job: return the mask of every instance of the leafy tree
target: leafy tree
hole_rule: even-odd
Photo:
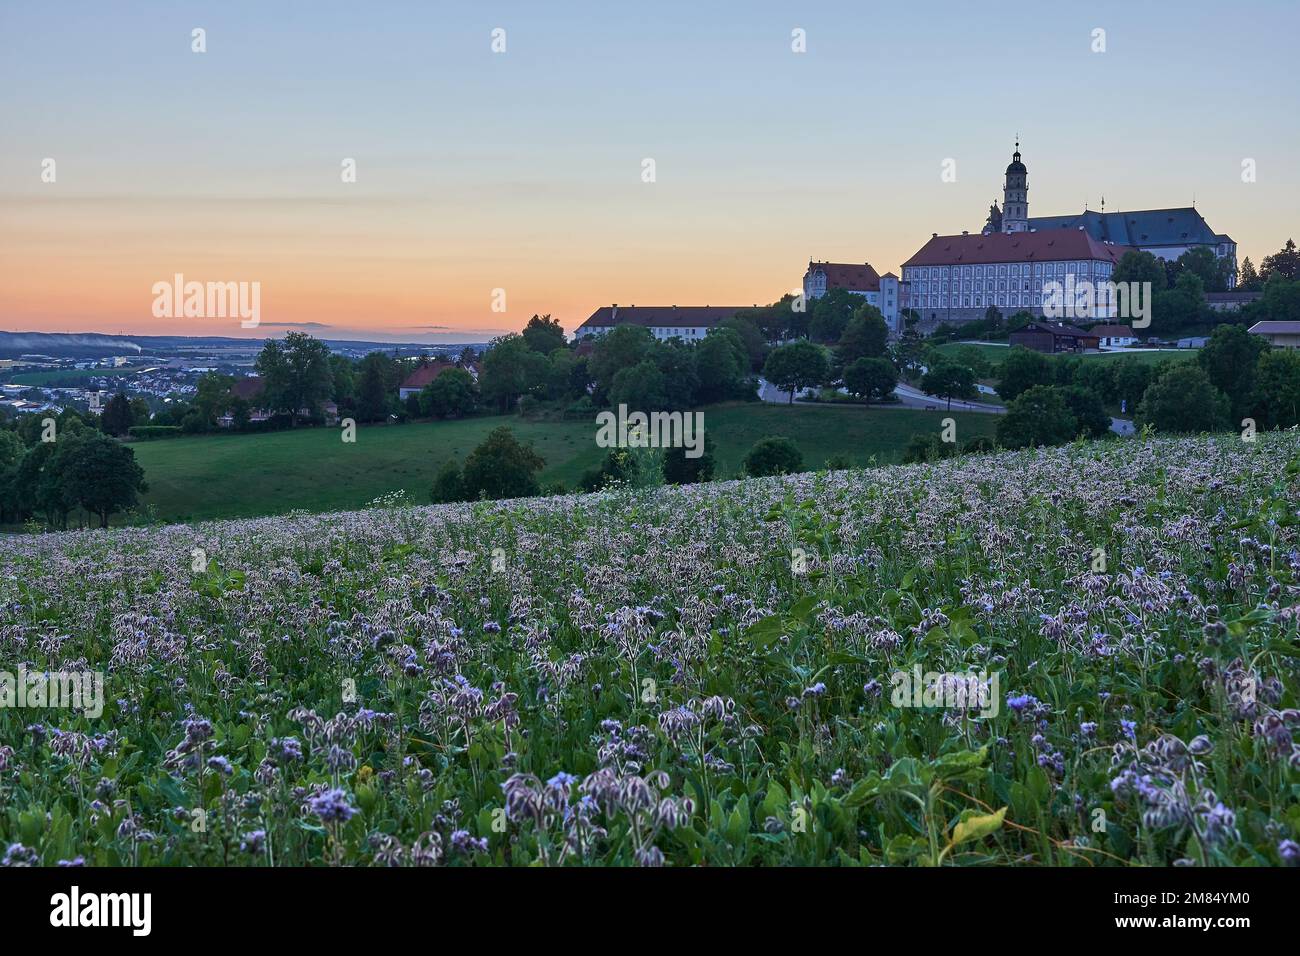
[[[1150,282],[1153,292],[1159,292],[1167,287],[1167,273],[1162,261],[1151,253],[1143,251],[1131,251],[1124,254],[1113,270],[1111,280],[1116,283],[1125,282]]]
[[[1008,448],[1017,448],[1064,444],[1074,439],[1079,431],[1079,424],[1067,404],[1062,389],[1036,384],[1023,392],[1008,404],[1008,412],[999,419],[996,432],[998,445]]]
[[[761,370],[768,351],[767,340],[763,332],[755,322],[741,314],[737,314],[720,322],[719,328],[734,331],[739,337],[747,354],[749,371],[756,373]]]
[[[1067,408],[1076,419],[1079,432],[1093,438],[1099,438],[1109,434],[1111,426],[1111,419],[1104,407],[1102,400],[1095,392],[1078,385],[1069,385],[1061,390]]]
[[[1161,432],[1180,433],[1218,430],[1226,426],[1229,419],[1229,401],[1222,391],[1215,387],[1208,376],[1196,363],[1179,363],[1164,370],[1147,390],[1138,408],[1136,420],[1142,425],[1150,424]]]
[[[885,398],[892,394],[898,382],[897,370],[888,359],[863,357],[856,360],[844,370],[843,380],[846,390],[852,394],[860,396],[868,400]]]
[[[1209,315],[1204,292],[1204,284],[1195,272],[1183,271],[1170,289],[1155,292],[1152,303],[1151,318],[1153,327],[1162,332],[1169,332],[1204,322]]]
[[[463,470],[463,485],[466,498],[471,500],[483,497],[498,499],[537,495],[539,488],[536,473],[544,467],[545,461],[531,446],[521,445],[507,426],[501,426],[494,429],[481,444],[474,449],[467,458]]]
[[[196,385],[196,393],[192,405],[204,424],[209,428],[216,427],[218,420],[228,409],[232,396],[230,391],[234,381],[233,377],[216,373],[205,373],[198,378]]]
[[[270,340],[264,346],[256,361],[256,367],[264,382],[261,402],[270,409],[286,413],[293,424],[300,413],[313,414],[320,404],[331,395],[333,382],[329,348],[322,342],[301,332],[289,331],[282,342]]]
[[[58,475],[63,497],[100,518],[100,528],[107,528],[111,514],[135,506],[138,494],[147,490],[143,469],[136,463],[134,450],[105,435],[87,434],[57,440],[58,448],[48,466]]]
[[[541,316],[535,314],[530,319],[522,333],[525,344],[532,350],[543,355],[548,355],[558,348],[565,348],[567,344],[565,333],[559,322],[549,315]]]
[[[829,365],[824,348],[811,342],[802,341],[778,347],[769,354],[764,366],[764,377],[782,390],[789,391],[791,405],[796,391],[821,384],[829,375]]]
[[[837,358],[844,365],[850,364],[860,358],[869,357],[880,357],[885,355],[889,331],[887,323],[878,309],[868,303],[863,303],[853,314],[846,324],[836,349]]]
[[[485,401],[496,403],[502,413],[509,411],[521,396],[537,391],[544,391],[550,366],[546,357],[530,349],[521,335],[514,333],[493,339],[483,358],[479,387]]]
[[[130,399],[130,405],[132,421],[132,425],[146,425],[150,423],[152,415],[148,401],[141,397],[135,397]]]
[[[1292,282],[1300,280],[1300,253],[1292,239],[1288,239],[1282,250],[1263,259],[1259,272],[1259,278],[1265,283],[1276,277]]]
[[[654,361],[647,359],[634,366],[620,370],[615,376],[609,392],[609,400],[612,405],[625,405],[631,410],[646,412],[664,409],[668,404],[665,394],[665,377]]]
[[[923,377],[920,386],[925,393],[946,399],[949,410],[952,398],[965,399],[973,399],[978,394],[975,384],[974,373],[968,366],[942,361],[929,369]]]
[[[419,408],[421,414],[427,417],[449,418],[467,415],[473,412],[477,404],[477,388],[471,375],[465,369],[451,368],[442,372],[420,391]]]
[[[1256,370],[1259,356],[1269,348],[1269,342],[1261,336],[1251,334],[1242,326],[1225,324],[1216,327],[1205,346],[1196,355],[1197,364],[1207,375],[1211,383],[1228,397],[1232,421],[1237,422],[1248,412],[1255,386]]]
[[[595,385],[597,401],[606,401],[615,376],[620,371],[652,358],[656,345],[653,334],[643,326],[623,325],[616,327],[598,338],[592,352],[587,359],[589,376]]]
[[[1207,246],[1197,246],[1184,252],[1173,264],[1175,268],[1174,281],[1185,271],[1191,272],[1200,277],[1204,290],[1216,292],[1226,291],[1226,278],[1223,267],[1227,261],[1219,258]]]
[[[1151,366],[1143,362],[1131,361],[1124,361],[1115,366],[1115,398],[1123,403],[1123,408],[1129,415],[1133,413],[1153,378]]]
[[[692,458],[686,455],[687,450],[684,446],[676,445],[664,451],[662,469],[664,481],[671,484],[681,485],[705,482],[712,480],[716,465],[714,453],[715,449],[712,439],[707,434],[704,436],[702,454],[698,457]]]
[[[332,399],[339,409],[341,414],[347,414],[355,411],[357,399],[356,392],[356,364],[345,356],[331,354],[330,360],[332,383]]]
[[[1300,281],[1288,281],[1276,275],[1265,285],[1263,299],[1257,304],[1263,312],[1263,318],[1274,321],[1300,321]]]
[[[742,396],[746,390],[746,383],[753,384],[749,376],[750,366],[748,353],[740,336],[734,329],[721,327],[710,330],[708,334],[696,347],[696,367],[699,383],[696,398],[698,404],[720,401],[729,398]]]
[[[459,466],[455,460],[447,460],[436,473],[430,496],[432,503],[448,503],[466,500],[463,476]]]
[[[356,418],[362,422],[373,422],[386,420],[396,402],[400,368],[390,356],[382,352],[371,352],[360,361],[356,389]]]
[[[677,340],[658,343],[651,354],[662,375],[664,403],[661,407],[668,409],[684,409],[694,404],[700,381],[697,369],[697,346]]]
[[[770,436],[761,439],[754,444],[744,460],[744,467],[747,474],[752,477],[759,477],[797,473],[803,469],[803,457],[796,445],[788,438],[777,436]]]
[[[1263,420],[1259,423],[1264,427],[1289,427],[1300,424],[1300,351],[1289,349],[1274,349],[1266,352],[1260,356],[1255,377],[1255,406]]]
[[[809,336],[816,341],[825,342],[835,342],[840,339],[850,320],[864,302],[863,297],[839,288],[834,288],[822,296],[812,301],[809,322]]]
[[[119,392],[111,397],[104,407],[101,414],[101,427],[106,434],[120,437],[126,435],[133,422],[133,418],[129,402],[124,392]]]
[[[1010,348],[1003,361],[997,390],[1000,397],[1007,402],[1012,401],[1022,393],[1035,386],[1045,386],[1053,384],[1054,378],[1051,362],[1044,354],[1020,346]]]
[[[1116,374],[1119,366],[1112,362],[1092,361],[1090,362],[1080,362],[1073,378],[1073,383],[1097,395],[1103,404],[1116,402],[1118,396]]]

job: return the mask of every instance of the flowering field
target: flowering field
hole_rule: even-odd
[[[1288,432],[1246,443],[1231,438],[1133,441],[951,460],[943,464],[547,499],[10,538],[0,543],[0,670],[102,673],[104,709],[0,708],[0,846],[6,863],[303,865],[544,864],[1280,865],[1300,863],[1297,726],[1300,439]]]

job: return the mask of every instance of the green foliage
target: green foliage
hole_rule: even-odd
[[[969,367],[946,361],[941,361],[928,369],[922,379],[920,387],[925,393],[945,399],[950,407],[952,398],[965,399],[974,399],[978,393],[975,384],[975,374]]]
[[[807,341],[800,341],[776,348],[769,354],[764,366],[764,377],[781,390],[791,392],[790,400],[792,404],[796,393],[806,388],[818,385],[825,381],[829,373],[829,363],[825,351],[822,347]]]
[[[842,365],[848,365],[861,358],[885,356],[889,329],[884,317],[876,307],[864,301],[854,312],[847,322],[836,346],[837,361]]]
[[[426,417],[449,418],[461,417],[472,413],[477,406],[478,390],[469,372],[459,368],[451,368],[442,372],[421,390],[419,397],[419,412]]]
[[[1179,364],[1164,371],[1148,388],[1138,408],[1135,421],[1141,425],[1150,425],[1159,432],[1180,433],[1217,430],[1228,426],[1230,409],[1229,400],[1211,381],[1209,377],[1197,364]]]
[[[182,430],[179,426],[142,426],[138,425],[132,427],[128,430],[129,438],[137,440],[151,440],[180,437]]]
[[[448,460],[442,464],[435,477],[431,491],[430,498],[433,503],[446,503],[466,500],[464,481],[460,466],[453,460]]]
[[[788,438],[777,436],[770,436],[757,441],[744,460],[745,473],[753,477],[762,477],[797,473],[803,469],[803,457],[795,443]]]
[[[883,358],[860,358],[845,368],[843,375],[844,387],[849,393],[871,400],[881,400],[892,394],[898,382],[898,374],[892,362]]]
[[[269,409],[287,414],[293,423],[301,415],[311,416],[320,404],[332,394],[333,381],[329,349],[325,344],[301,332],[289,331],[282,341],[270,340],[265,344],[255,363],[257,370],[263,381],[263,390],[259,402]]]
[[[1009,404],[1007,413],[1000,418],[997,428],[997,444],[1006,448],[1035,447],[1045,445],[1059,445],[1073,440],[1079,434],[1080,424],[1067,403],[1064,390],[1050,386],[1035,385],[1025,391]]]
[[[548,315],[540,316],[535,314],[531,317],[522,333],[522,337],[525,343],[531,350],[547,356],[557,349],[566,348],[567,341],[564,331],[557,320]]]
[[[703,439],[701,454],[697,457],[688,457],[686,448],[682,445],[671,447],[664,451],[662,467],[663,479],[668,484],[684,485],[710,481],[714,476],[716,464],[714,453],[715,445],[711,438],[706,434]]]
[[[483,443],[474,449],[466,459],[463,470],[463,486],[466,497],[472,499],[480,498],[499,499],[536,495],[540,489],[536,473],[541,470],[546,462],[529,446],[521,445],[507,426],[494,428]]]
[[[1010,402],[1032,387],[1051,385],[1055,381],[1051,362],[1045,355],[1021,346],[1011,347],[1002,363],[997,392],[1005,402]]]

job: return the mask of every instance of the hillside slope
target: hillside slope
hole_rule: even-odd
[[[1229,438],[1134,441],[958,459],[947,463],[615,494],[12,538],[0,542],[0,654],[31,669],[104,671],[104,715],[0,709],[6,804],[0,838],[45,862],[293,864],[316,863],[889,863],[1106,865],[1125,862],[1276,865],[1298,852],[1295,749],[1300,435],[1287,432],[1248,444]],[[938,674],[939,697],[898,692],[912,672]],[[950,692],[965,678],[987,697],[971,702]],[[198,809],[208,824],[199,834],[188,823]]]

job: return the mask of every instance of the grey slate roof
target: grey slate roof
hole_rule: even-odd
[[[1040,230],[1083,227],[1094,239],[1124,245],[1148,247],[1155,246],[1195,244],[1215,244],[1232,241],[1225,235],[1215,233],[1193,206],[1173,209],[1108,212],[1089,210],[1077,215],[1060,217],[1036,217],[1028,219],[1030,228]]]

